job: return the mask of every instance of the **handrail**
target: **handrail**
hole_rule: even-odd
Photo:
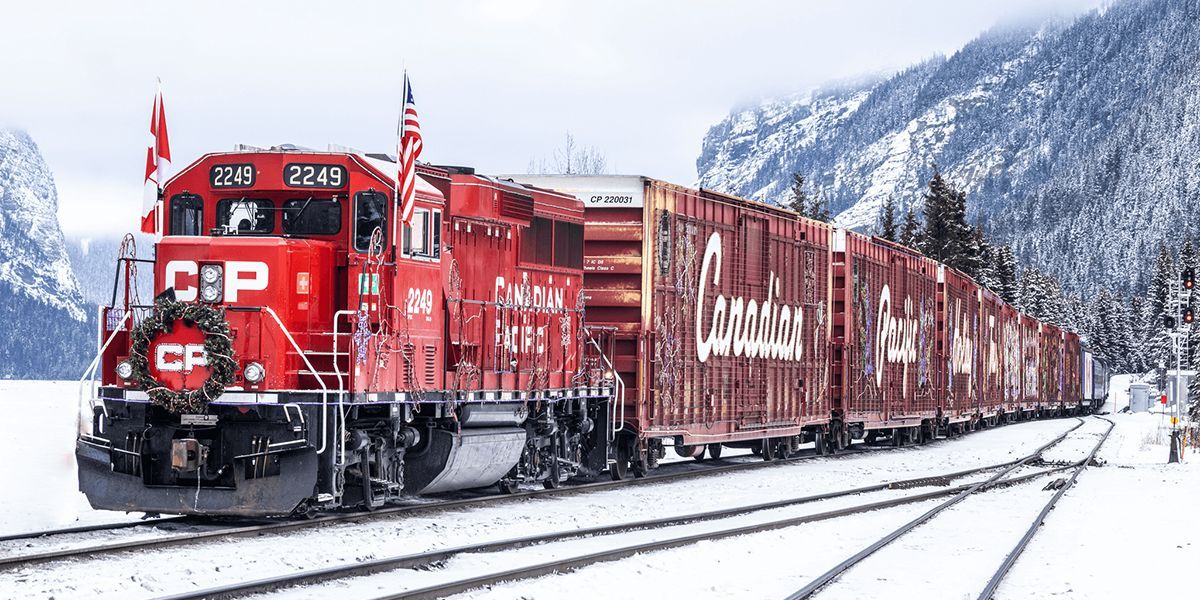
[[[339,332],[339,320],[342,315],[350,316],[356,314],[356,311],[346,310],[335,311],[333,318],[332,353],[334,371],[338,381],[339,388],[343,388],[342,376],[338,362],[338,339],[341,334]],[[346,356],[349,357],[349,349]],[[347,378],[351,374],[347,372]]]
[[[125,309],[125,313],[121,320],[116,326],[106,341],[102,344],[94,358],[79,381],[79,405],[81,405],[84,397],[84,385],[87,380],[94,388],[96,371],[104,353],[133,313],[133,310]],[[82,430],[82,413],[78,413],[77,418],[77,433]],[[95,403],[92,394],[88,394],[89,407],[94,411]],[[103,324],[105,307],[99,307],[100,316],[99,321]],[[102,404],[106,417],[108,408]]]
[[[612,408],[610,420],[611,424],[609,436],[610,440],[615,438],[615,434],[624,430],[625,408],[625,385],[620,375],[616,370],[613,364],[588,330],[588,343],[595,347],[600,358],[614,376],[614,386],[617,391],[617,403],[620,408],[620,416],[618,419],[616,406]]]
[[[321,445],[317,452],[318,456],[326,451],[328,436],[327,414],[328,410],[328,394],[329,390],[304,352],[299,346],[272,308],[268,306],[263,306],[262,310],[271,316],[285,337],[296,351],[322,389],[322,410]],[[341,385],[339,381],[338,398],[339,410],[342,406],[343,396]]]

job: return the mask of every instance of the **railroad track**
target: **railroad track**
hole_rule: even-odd
[[[110,523],[77,526],[57,529],[36,531],[4,535],[0,535],[0,543],[6,542],[83,533],[145,527],[156,527],[163,524],[186,522],[194,519],[184,516],[174,516],[172,517],[149,517],[139,521],[126,521]]]
[[[1097,416],[1101,420],[1106,421],[1109,425],[1102,437],[1086,458],[1074,467],[1070,477],[1045,504],[1024,534],[1009,553],[990,579],[984,589],[979,596],[979,600],[991,600],[1000,584],[1044,522],[1047,516],[1061,498],[1074,484],[1080,474],[1091,464],[1100,448],[1107,439],[1115,425],[1113,421]]]
[[[167,538],[130,541],[28,554],[0,557],[0,570],[55,560],[125,551],[163,547],[222,537],[233,537],[285,531],[307,527],[332,524],[366,518],[375,518],[437,508],[454,508],[475,503],[487,503],[532,496],[564,494],[608,488],[619,485],[660,482],[745,469],[750,469],[819,458],[836,458],[871,451],[894,450],[890,447],[855,444],[837,454],[817,454],[813,449],[786,459],[767,461],[747,455],[744,462],[731,462],[743,457],[665,463],[660,469],[679,469],[645,477],[616,482],[608,481],[565,486],[556,490],[527,491],[511,495],[494,495],[480,496],[470,491],[464,492],[465,498],[441,499],[431,504],[394,506],[375,511],[329,514],[314,519],[263,522],[259,520],[247,520],[220,529]],[[192,516],[172,516],[125,522],[82,526],[30,532],[0,536],[0,550],[5,542],[39,539],[43,540],[75,534],[179,524],[212,525],[214,521]],[[951,438],[942,437],[928,442],[921,446],[938,444]]]
[[[0,557],[0,570],[18,568],[52,561],[76,558],[91,558],[123,552],[157,549],[218,539],[281,533],[299,529],[457,508],[480,506],[537,497],[560,496],[609,489],[621,486],[652,484],[751,469],[764,468],[820,458],[834,459],[888,449],[857,444],[837,454],[817,455],[814,450],[789,458],[770,461],[748,455],[741,462],[737,456],[725,459],[666,463],[660,469],[666,471],[640,478],[569,485],[560,488],[532,490],[511,494],[478,495],[469,491],[460,494],[456,497],[418,504],[391,506],[373,511],[337,513],[306,520],[293,519],[266,522],[251,520],[225,526],[218,522],[215,528],[162,537],[136,539]],[[147,521],[80,527],[13,535],[0,542],[36,539],[44,541],[59,536],[97,531],[125,529],[164,523],[195,523],[202,526],[214,523],[190,517],[172,517]]]
[[[604,536],[718,520],[746,514],[849,496],[889,490],[905,490],[928,485],[948,485],[951,481],[990,471],[1001,470],[1003,475],[1032,460],[1082,425],[1082,419],[1079,424],[1026,457],[1002,463],[932,476],[895,481],[845,490],[678,516],[572,530],[468,545],[317,569],[193,591],[164,597],[170,600],[209,598],[226,598],[395,570],[433,567],[457,556],[476,553],[508,551],[530,546],[568,540]],[[403,591],[384,598],[438,598],[509,580],[522,579],[571,570],[595,563],[616,560],[640,553],[682,546],[701,541],[743,535],[809,523],[956,495],[985,484],[989,487],[1015,484],[1065,470],[1070,466],[1057,467],[1005,479],[993,476],[984,482],[901,496],[834,510],[621,547],[610,550]]]
[[[1048,448],[1059,443],[1083,424],[1082,418],[1079,424],[1035,453],[1022,459],[986,481],[967,487],[949,499],[896,529],[821,575],[791,595],[787,596],[787,600],[804,600],[814,596],[848,570],[876,552],[946,510],[991,485],[994,481],[1012,471],[1031,462]],[[1045,506],[1032,525],[990,580],[980,598],[990,598],[998,585],[1027,544],[1049,511],[1091,461],[1107,439],[1115,424],[1110,420],[1097,417],[1108,423],[1108,427],[1087,456],[1082,460],[1054,468],[1053,471],[1072,470],[1069,484],[1062,486]]]

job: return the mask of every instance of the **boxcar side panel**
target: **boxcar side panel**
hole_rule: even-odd
[[[834,291],[838,298],[835,302],[835,336],[839,345],[834,351],[840,359],[835,366],[841,385],[835,387],[834,396],[848,423],[860,423],[867,429],[913,425],[936,417],[939,395],[935,377],[936,307],[937,292],[936,263],[900,246],[846,231],[844,242],[834,245],[845,249],[837,255],[839,275],[835,276]]]
[[[981,412],[985,417],[1008,410],[1005,389],[1004,367],[1005,329],[1004,324],[1006,304],[996,294],[981,286],[978,293],[980,306],[979,371],[980,399]]]
[[[943,402],[943,413],[951,422],[968,420],[980,413],[980,393],[978,375],[978,354],[976,342],[979,338],[980,322],[978,287],[971,279],[948,267],[941,267],[939,335],[942,350],[941,361],[945,391]]]

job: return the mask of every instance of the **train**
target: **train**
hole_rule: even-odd
[[[554,488],[571,479],[643,477],[672,451],[682,457],[719,458],[725,448],[747,448],[767,461],[790,456],[809,443],[822,453],[839,452],[856,440],[905,446],[1019,419],[1095,411],[1106,396],[1106,365],[1085,349],[1078,335],[1024,314],[967,276],[901,245],[814,220],[778,207],[641,176],[483,175],[467,167],[418,165],[414,214],[406,224],[397,218],[395,157],[344,150],[322,152],[288,145],[205,154],[162,185],[163,232],[150,259],[124,249],[118,258],[111,302],[100,308],[96,357],[81,381],[81,415],[76,450],[80,489],[95,509],[244,517],[307,516],[335,508],[372,510],[401,498],[491,486],[509,494],[528,484]],[[140,298],[146,272],[153,278],[151,299]]]

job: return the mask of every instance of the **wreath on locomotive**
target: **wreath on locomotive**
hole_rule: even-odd
[[[132,342],[129,361],[133,372],[131,381],[146,392],[152,402],[175,414],[204,412],[209,402],[216,399],[234,382],[237,365],[234,356],[231,331],[223,309],[200,303],[184,303],[169,297],[161,297],[155,299],[153,312],[131,331]],[[201,386],[195,389],[173,390],[162,385],[150,372],[148,354],[150,344],[153,339],[174,329],[176,322],[196,327],[205,335],[204,347],[210,375]]]

